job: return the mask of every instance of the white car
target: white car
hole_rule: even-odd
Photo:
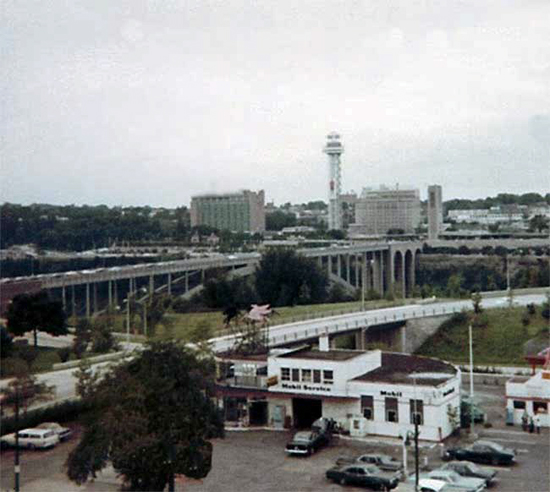
[[[46,429],[51,430],[58,435],[60,441],[64,441],[69,439],[72,434],[72,429],[64,427],[57,423],[53,422],[45,422],[40,424],[35,428],[40,429]]]
[[[53,430],[47,429],[30,428],[19,431],[19,448],[39,449],[54,448],[59,442],[59,437]],[[4,435],[0,440],[0,445],[3,447],[14,447],[16,439],[15,433]]]

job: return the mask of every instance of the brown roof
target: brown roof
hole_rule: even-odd
[[[329,350],[327,351],[313,350],[309,348],[305,348],[300,350],[290,352],[279,355],[278,357],[302,359],[333,360],[331,361],[343,361],[348,360],[365,353],[364,351],[352,350]]]
[[[437,359],[398,353],[382,352],[382,363],[380,367],[355,378],[355,381],[413,384],[412,374],[417,374],[416,383],[422,385],[431,385],[436,386],[446,381],[447,378],[438,378],[437,374],[453,376],[457,374],[457,369],[450,364]]]

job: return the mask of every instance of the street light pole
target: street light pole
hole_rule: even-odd
[[[363,262],[362,274],[361,291],[361,305],[362,311],[365,311],[365,300],[366,280],[367,276],[366,272],[367,264],[366,256]]]
[[[16,492],[20,492],[20,461],[19,438],[19,382],[17,382],[15,386],[15,443],[14,466],[14,480],[15,478],[14,491]]]
[[[470,432],[472,438],[474,435],[474,394],[473,371],[473,350],[472,329],[472,325],[470,322],[469,327],[469,347],[470,369],[470,428]]]

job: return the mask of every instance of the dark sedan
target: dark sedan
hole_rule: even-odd
[[[286,446],[286,453],[292,455],[309,455],[314,453],[320,448],[328,443],[328,438],[326,434],[315,431],[301,431],[296,433],[291,441]]]
[[[326,478],[342,485],[353,485],[366,487],[377,490],[387,491],[396,488],[399,482],[399,478],[397,474],[383,472],[373,465],[362,465],[357,464],[339,467],[333,467],[326,472]]]
[[[452,461],[446,464],[440,469],[447,470],[451,470],[455,472],[464,477],[480,478],[484,480],[487,486],[491,485],[494,481],[497,474],[496,470],[491,470],[483,469],[479,467],[473,463],[466,461]]]
[[[448,460],[470,461],[478,463],[486,463],[494,465],[509,465],[514,463],[515,459],[515,451],[511,449],[505,448],[498,444],[490,441],[479,440],[469,446],[465,447],[449,448],[445,453],[444,458]]]

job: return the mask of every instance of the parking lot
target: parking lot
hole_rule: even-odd
[[[183,480],[176,484],[176,490],[223,492],[266,491],[350,491],[362,490],[351,486],[344,487],[325,480],[325,471],[332,466],[338,457],[345,455],[351,456],[370,452],[387,453],[401,460],[402,448],[397,440],[372,438],[359,441],[337,436],[330,446],[309,457],[288,457],[284,451],[285,445],[292,435],[291,431],[227,431],[226,439],[214,440],[213,469],[203,481]],[[512,492],[549,492],[550,474],[550,434],[546,428],[541,434],[529,434],[516,427],[504,426],[502,387],[488,385],[478,388],[477,393],[483,407],[487,412],[493,427],[486,429],[477,424],[476,431],[479,436],[518,450],[517,463],[513,466],[484,467],[498,470],[497,483],[489,490]],[[97,480],[82,487],[69,483],[64,474],[63,464],[69,452],[76,444],[78,436],[70,441],[48,451],[40,452],[22,451],[22,490],[30,492],[57,490],[70,491],[118,491],[119,484],[113,471],[109,470],[99,476]],[[3,491],[13,489],[13,451],[3,451],[1,458],[1,485]],[[441,463],[441,446],[431,443],[421,443],[420,460],[422,465],[426,459],[429,469],[437,468]],[[414,468],[414,454],[412,446],[408,453],[409,472]],[[458,440],[454,439],[446,445],[454,444]]]

